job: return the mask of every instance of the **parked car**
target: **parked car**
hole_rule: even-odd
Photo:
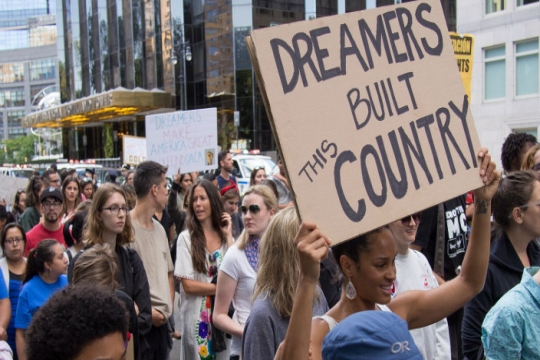
[[[30,179],[31,177],[34,173],[34,169],[29,167],[17,167],[3,166],[1,167],[0,168],[0,174],[19,178],[23,178]]]

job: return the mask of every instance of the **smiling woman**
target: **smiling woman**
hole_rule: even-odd
[[[303,224],[297,236],[297,240],[300,258],[311,264],[307,273],[312,280],[304,285],[298,287],[295,300],[299,305],[294,304],[289,329],[297,329],[289,331],[275,359],[297,359],[307,358],[310,351],[314,360],[323,359],[323,339],[336,325],[349,316],[355,313],[368,310],[381,310],[390,311],[406,321],[410,330],[436,323],[461,307],[482,289],[488,265],[491,223],[491,201],[498,187],[499,175],[486,149],[481,149],[478,154],[480,165],[479,174],[484,185],[475,191],[475,212],[472,225],[471,236],[461,271],[457,278],[428,291],[407,291],[392,299],[392,285],[396,277],[395,257],[397,253],[393,235],[388,228],[380,228],[341,243],[333,247],[333,254],[344,276],[343,289],[341,299],[324,317],[313,319],[311,331],[297,331],[301,328],[305,329],[311,320],[312,300],[313,292],[320,269],[320,262],[327,253],[310,245],[314,240],[320,243],[321,235],[315,224]],[[410,217],[403,219],[402,223],[411,225],[415,220]],[[348,358],[342,356],[331,358],[335,360]]]

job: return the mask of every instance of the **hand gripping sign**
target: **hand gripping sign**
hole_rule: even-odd
[[[299,214],[302,219],[314,221],[336,244],[405,216],[481,186],[476,155],[480,145],[460,76],[439,0],[422,0],[408,3],[256,30],[246,39],[277,142],[285,164]]]

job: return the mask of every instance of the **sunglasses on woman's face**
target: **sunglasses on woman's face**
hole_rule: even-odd
[[[422,213],[420,212],[421,213],[416,213],[408,216],[401,219],[401,223],[405,226],[409,226],[411,222],[411,219],[413,219],[415,223],[415,224],[419,224],[422,218]]]
[[[261,209],[259,205],[257,204],[253,204],[248,207],[247,207],[243,205],[240,208],[243,215],[246,215],[248,211],[253,215],[255,215],[259,213]]]

